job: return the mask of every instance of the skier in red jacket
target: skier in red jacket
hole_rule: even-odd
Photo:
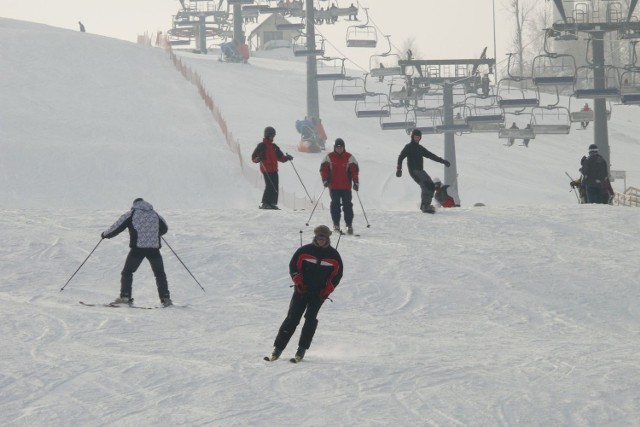
[[[330,211],[335,231],[340,231],[341,205],[344,213],[344,218],[347,229],[347,234],[352,235],[353,231],[352,222],[354,218],[351,189],[359,191],[359,166],[357,161],[354,156],[345,150],[345,143],[343,139],[337,138],[334,144],[334,151],[326,155],[320,167],[320,173],[324,186],[329,188],[331,200]]]
[[[279,147],[273,142],[276,132],[274,128],[269,126],[265,128],[263,141],[256,146],[251,156],[254,163],[260,163],[260,169],[263,174],[265,183],[265,188],[262,199],[261,209],[279,209],[277,205],[278,201],[279,182],[278,171],[278,162],[284,162],[293,160],[292,156],[288,154],[283,154]]]

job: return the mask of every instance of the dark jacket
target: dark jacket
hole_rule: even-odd
[[[445,160],[432,153],[415,141],[412,141],[405,145],[398,158],[398,169],[401,169],[403,160],[407,157],[407,166],[410,174],[413,175],[414,171],[424,169],[423,162],[423,156],[437,162],[444,164]]]
[[[287,159],[278,146],[271,140],[265,137],[262,142],[257,145],[252,154],[252,161],[255,163],[260,163],[260,171],[269,173],[278,171],[278,161],[285,163]]]
[[[141,200],[134,203],[131,210],[124,214],[107,230],[101,235],[108,239],[116,236],[123,231],[128,228],[130,236],[130,247],[144,249],[158,249],[162,246],[160,237],[168,231],[168,227],[164,219],[153,210],[153,205],[143,200]]]
[[[604,186],[604,182],[608,177],[608,168],[605,159],[597,153],[594,153],[589,155],[582,165],[581,172],[583,176],[583,184],[586,186],[598,186],[596,185]]]
[[[300,247],[294,254],[290,262],[289,267],[291,278],[301,273],[303,282],[307,291],[311,294],[319,294],[330,282],[335,288],[339,284],[343,274],[343,266],[341,258],[337,250],[331,246],[321,247],[312,243]]]

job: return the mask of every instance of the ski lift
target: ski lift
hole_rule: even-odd
[[[386,107],[390,110],[388,115],[380,118],[380,126],[382,130],[406,130],[416,128],[416,121],[412,114],[412,111],[402,107],[394,107],[390,104]]]
[[[309,49],[308,44],[308,36],[305,34],[300,34],[294,38],[292,46],[293,50],[294,56],[324,56],[324,38],[318,35],[315,36],[315,39],[313,44],[313,48]]]
[[[228,5],[249,5],[254,3],[254,0],[227,0]]]
[[[543,134],[566,134],[570,133],[571,123],[569,111],[566,107],[552,106],[554,107],[538,107],[533,109],[531,113],[531,120],[533,131],[536,135]]]
[[[533,59],[532,66],[532,77],[533,83],[537,86],[554,86],[573,85],[576,80],[576,72],[577,68],[575,59],[572,55],[566,54],[561,54],[550,52],[547,48],[548,37],[553,34],[548,29],[545,33],[543,48],[545,53],[537,56]]]
[[[505,117],[504,112],[499,106],[497,97],[494,95],[487,97],[475,95],[467,97],[464,104],[466,114],[465,119],[472,133],[479,133],[498,132],[500,128],[504,126]]]
[[[529,78],[522,76],[516,76],[511,73],[511,64],[513,53],[508,53],[507,77],[500,79],[497,85],[496,93],[497,93],[499,106],[504,109],[515,109],[522,110],[531,107],[537,107],[539,104],[539,92],[537,87],[529,89],[528,86]]]
[[[292,30],[303,30],[305,27],[304,19],[303,21],[298,23],[292,23],[290,22],[279,14],[275,14],[276,18],[275,19],[275,23],[276,29],[281,31]]]
[[[594,72],[594,67],[590,66],[582,66],[577,68],[577,76],[576,87],[574,95],[579,99],[618,99],[620,96],[620,78],[617,68],[612,66],[605,66],[605,75],[604,88],[594,88],[595,81]]]
[[[516,139],[528,140],[535,139],[536,135],[530,122],[525,127],[521,129],[516,127],[500,127],[498,135],[500,139],[508,139],[512,141]]]
[[[316,79],[319,81],[337,80],[344,79],[346,76],[345,66],[344,63],[347,58],[336,58],[322,57],[317,59],[317,72]]]
[[[622,85],[620,91],[620,100],[622,104],[629,105],[640,105],[640,69],[634,69],[632,70],[628,70],[622,73],[621,77]]]
[[[347,47],[375,48],[377,44],[377,32],[375,28],[369,25],[368,9],[365,7],[366,18],[366,22],[361,25],[348,26],[346,36],[346,43]]]
[[[369,68],[371,76],[374,77],[399,76],[403,75],[402,69],[398,64],[400,60],[400,56],[397,54],[392,54],[391,49],[390,36],[386,35],[388,46],[388,50],[384,53],[371,56],[369,62]]]
[[[334,80],[332,94],[334,101],[352,101],[365,100],[367,95],[364,86],[364,79],[357,77],[345,77],[344,79]]]
[[[356,117],[361,118],[373,118],[390,117],[390,110],[388,98],[387,94],[377,93],[367,93],[364,99],[356,100],[355,109]]]

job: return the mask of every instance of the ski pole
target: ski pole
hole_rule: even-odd
[[[340,242],[341,237],[343,233],[341,232],[339,232],[339,236],[337,241],[336,244],[335,249],[337,250],[338,247]]]
[[[72,275],[67,281],[64,286],[60,289],[60,292],[62,292],[68,284],[77,273],[82,267],[94,252],[100,244],[104,238],[101,237],[100,241],[99,241],[93,249],[86,258]]]
[[[202,286],[187,267],[177,254],[169,244],[163,236],[162,239],[167,246],[172,252],[180,262],[183,266],[204,292],[206,292],[204,288]]]
[[[359,196],[359,192],[357,191],[356,190],[357,197],[359,201],[360,205],[362,209],[365,220],[367,223],[367,228],[370,228],[370,225],[367,218],[366,213],[362,204],[361,200]]]
[[[309,227],[309,223],[316,209],[319,202],[327,187],[324,187],[314,206],[310,216],[308,220],[305,225]]]
[[[308,197],[311,202],[312,204],[313,202],[313,201],[307,190],[307,189],[303,182],[294,165],[292,160],[289,160],[289,162],[293,168],[303,187],[304,190]],[[288,155],[290,154],[286,153],[287,156],[290,156]]]
[[[569,191],[573,191],[576,197],[578,202],[580,202],[580,197],[575,189],[576,188],[572,186],[571,190]],[[565,170],[565,174],[568,176],[572,183],[574,182],[574,180]]]

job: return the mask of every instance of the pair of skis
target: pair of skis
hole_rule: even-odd
[[[98,304],[86,303],[82,301],[79,301],[80,304],[85,306],[94,307],[100,307],[117,308],[124,307],[138,309],[144,309],[148,310],[157,308],[159,307],[149,307],[132,305],[120,304],[109,303],[103,304]]]
[[[263,360],[270,362],[274,361],[279,359],[279,356],[276,356],[273,355],[269,356],[265,356]],[[299,363],[303,358],[304,357],[296,356],[288,360],[292,363]]]

